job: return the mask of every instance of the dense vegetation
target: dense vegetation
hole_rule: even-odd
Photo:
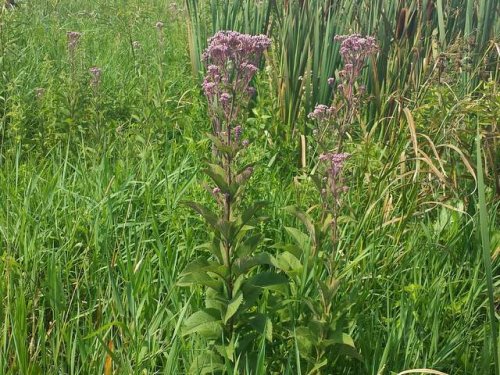
[[[498,215],[500,203],[499,93],[500,7],[496,0],[417,0],[261,1],[64,0],[26,1],[0,11],[0,374],[181,374],[204,373],[285,374],[393,374],[404,373],[451,374],[499,374],[500,234]],[[238,102],[242,111],[216,111],[206,85],[216,79],[206,64],[226,66],[210,54],[201,57],[209,38],[221,29],[267,35],[271,41],[247,59],[258,67],[244,84],[256,88]],[[340,94],[346,58],[334,36],[356,33],[372,36],[377,44],[366,55],[351,88],[360,94],[354,111]],[[332,132],[317,114],[333,103],[346,126]],[[238,142],[228,148],[219,135],[231,135],[231,123],[238,123]],[[334,171],[325,167],[324,160],[338,161],[329,152],[333,149],[346,155]],[[317,138],[325,125],[326,142]],[[341,192],[330,186],[341,182]]]

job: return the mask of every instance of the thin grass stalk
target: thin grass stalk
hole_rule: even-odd
[[[478,125],[477,129],[476,146],[478,184],[479,216],[479,221],[481,241],[483,263],[486,281],[488,296],[488,312],[490,320],[490,329],[495,369],[495,374],[500,375],[500,355],[498,345],[498,321],[495,312],[495,302],[493,280],[490,245],[488,213],[486,203],[485,187],[483,169],[481,138]]]

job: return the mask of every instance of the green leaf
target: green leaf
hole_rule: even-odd
[[[307,357],[311,352],[313,348],[315,341],[314,337],[309,328],[305,327],[297,327],[295,330],[295,339],[301,356]]]
[[[207,207],[192,201],[185,201],[183,203],[201,215],[212,228],[217,231],[220,231],[219,223],[219,218]]]
[[[236,260],[233,264],[234,268],[234,273],[237,275],[243,274],[247,272],[254,267],[260,265],[274,265],[275,263],[274,258],[268,253],[264,252],[256,255],[252,257],[241,257]]]
[[[292,227],[285,227],[285,230],[290,234],[302,251],[304,251],[306,248],[310,246],[310,240],[308,235],[297,229]]]
[[[313,223],[313,221],[310,216],[297,208],[297,207],[293,206],[289,206],[284,208],[284,210],[295,216],[298,219],[305,225],[311,239],[313,239],[314,243],[316,243],[316,232],[315,227]]]
[[[245,225],[257,214],[260,209],[266,205],[266,202],[260,201],[259,201],[255,203],[250,207],[242,212],[241,217],[239,223],[241,228]]]
[[[236,253],[238,257],[243,257],[252,253],[257,247],[261,241],[263,237],[262,234],[257,234],[247,238],[244,242],[239,245],[236,250]]]
[[[265,336],[266,339],[271,342],[272,341],[273,327],[272,322],[268,316],[264,314],[260,313],[257,313],[251,318],[249,322],[250,326],[254,328],[256,331]]]
[[[255,275],[248,279],[246,284],[261,288],[264,288],[275,285],[288,283],[288,279],[285,275],[270,271],[265,271],[267,272],[262,272]]]
[[[223,168],[218,165],[208,163],[206,168],[202,171],[208,175],[221,190],[222,193],[226,193],[233,194],[227,182],[227,176]]]
[[[217,291],[221,289],[223,284],[222,281],[217,280],[211,277],[206,273],[199,272],[197,273],[193,273],[182,276],[177,283],[177,285],[183,287],[195,285],[199,285],[208,287],[213,289]]]
[[[287,251],[278,255],[277,254],[274,264],[276,267],[288,274],[298,275],[302,272],[303,266],[299,259],[294,255]]]
[[[225,316],[224,317],[224,323],[227,323],[231,317],[235,315],[243,301],[243,294],[240,290],[236,295],[231,301],[228,305]]]
[[[198,311],[191,315],[186,321],[183,331],[182,335],[184,336],[189,335],[195,333],[199,334],[204,337],[209,338],[219,338],[222,333],[222,328],[221,321],[217,319],[214,315],[218,314],[217,310],[211,309],[206,309],[204,310]]]
[[[223,371],[224,367],[222,359],[219,355],[211,352],[204,352],[204,353],[196,357],[193,361],[189,369],[189,374],[197,374],[201,375],[218,373]]]

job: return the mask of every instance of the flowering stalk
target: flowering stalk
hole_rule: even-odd
[[[71,72],[70,81],[69,96],[68,94],[70,116],[71,118],[75,117],[76,110],[78,106],[78,99],[77,64],[77,54],[78,48],[82,34],[80,32],[72,31],[67,32],[67,44],[68,56]]]
[[[347,191],[347,187],[343,185],[342,172],[343,165],[349,154],[343,152],[343,144],[346,132],[352,125],[359,111],[366,88],[358,83],[367,58],[377,52],[378,47],[373,37],[363,37],[357,34],[347,36],[336,36],[334,40],[341,43],[340,52],[344,64],[338,75],[339,79],[329,78],[327,83],[336,89],[334,97],[330,106],[321,104],[316,106],[313,112],[309,114],[309,118],[315,120],[318,126],[315,132],[319,145],[324,151],[318,160],[327,162],[326,170],[323,180],[325,185],[321,190],[323,201],[323,217],[330,213],[334,216],[331,225],[331,234],[334,247],[337,243],[337,220],[341,205],[340,197],[343,192]]]
[[[247,209],[243,209],[240,205],[243,187],[253,173],[253,164],[240,167],[238,157],[241,151],[248,146],[248,141],[243,139],[243,125],[246,119],[246,109],[255,91],[251,84],[258,69],[257,67],[263,53],[270,45],[270,39],[263,35],[253,36],[231,31],[220,31],[209,40],[209,45],[203,55],[206,66],[206,74],[202,87],[208,102],[208,112],[212,126],[212,132],[209,136],[213,144],[213,163],[208,163],[205,172],[217,186],[209,189],[219,207],[219,213],[214,213],[208,208],[192,202],[188,202],[189,206],[202,215],[215,233],[214,241],[209,247],[216,261],[196,261],[208,265],[203,267],[189,265],[183,273],[180,285],[191,285],[196,280],[209,279],[214,282],[204,283],[217,303],[207,302],[211,307],[217,305],[217,309],[211,308],[193,315],[192,321],[208,320],[222,331],[213,337],[217,348],[217,356],[222,356],[226,363],[234,364],[238,356],[235,352],[236,340],[235,331],[240,338],[256,329],[251,326],[259,313],[251,309],[263,289],[253,284],[258,278],[266,279],[266,283],[282,283],[283,278],[268,271],[262,274],[249,274],[252,269],[262,264],[271,264],[271,256],[266,253],[252,255],[258,244],[260,236],[246,236],[249,229],[248,223],[255,218],[263,202],[257,202]],[[240,355],[248,356],[251,349],[238,348]],[[195,332],[190,328],[191,317],[186,324],[188,333]],[[215,271],[206,272],[212,267],[217,270],[217,277],[213,276]],[[257,317],[267,322],[266,318]]]

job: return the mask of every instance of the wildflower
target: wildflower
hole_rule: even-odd
[[[102,70],[99,68],[97,67],[93,67],[89,69],[89,71],[92,77],[90,82],[91,86],[95,89],[100,85],[101,77]]]
[[[222,93],[220,97],[220,102],[225,106],[227,106],[229,103],[231,99],[231,95],[227,93]]]
[[[314,120],[321,121],[327,120],[331,114],[331,108],[325,105],[321,104],[316,106],[313,112],[311,112],[308,116],[309,118]]]
[[[67,32],[67,43],[70,54],[74,54],[75,51],[77,47],[82,34],[79,32],[74,31],[71,31]]]
[[[238,119],[241,112],[237,108],[247,105],[251,98],[255,94],[255,90],[251,85],[251,81],[257,72],[260,59],[263,53],[270,45],[271,41],[267,36],[242,34],[234,31],[220,31],[210,38],[208,47],[202,55],[207,67],[207,73],[202,85],[203,91],[208,100],[214,126],[214,132],[221,137],[223,128],[230,129]],[[222,105],[223,112],[219,111]]]
[[[140,42],[136,41],[133,41],[132,44],[133,49],[136,50],[140,49],[141,47],[141,46]]]
[[[338,175],[341,171],[344,164],[345,160],[349,158],[351,154],[345,153],[336,153],[330,152],[319,155],[319,161],[325,161],[330,163],[328,173],[332,177]]]
[[[235,141],[238,142],[239,142],[240,138],[242,134],[242,129],[241,125],[239,125],[234,128],[234,133]]]
[[[156,21],[155,27],[156,27],[158,31],[162,31],[164,27],[164,23],[160,21],[158,21],[157,23]]]
[[[43,88],[35,88],[35,97],[40,100],[41,99],[42,99],[45,93],[45,89]]]

